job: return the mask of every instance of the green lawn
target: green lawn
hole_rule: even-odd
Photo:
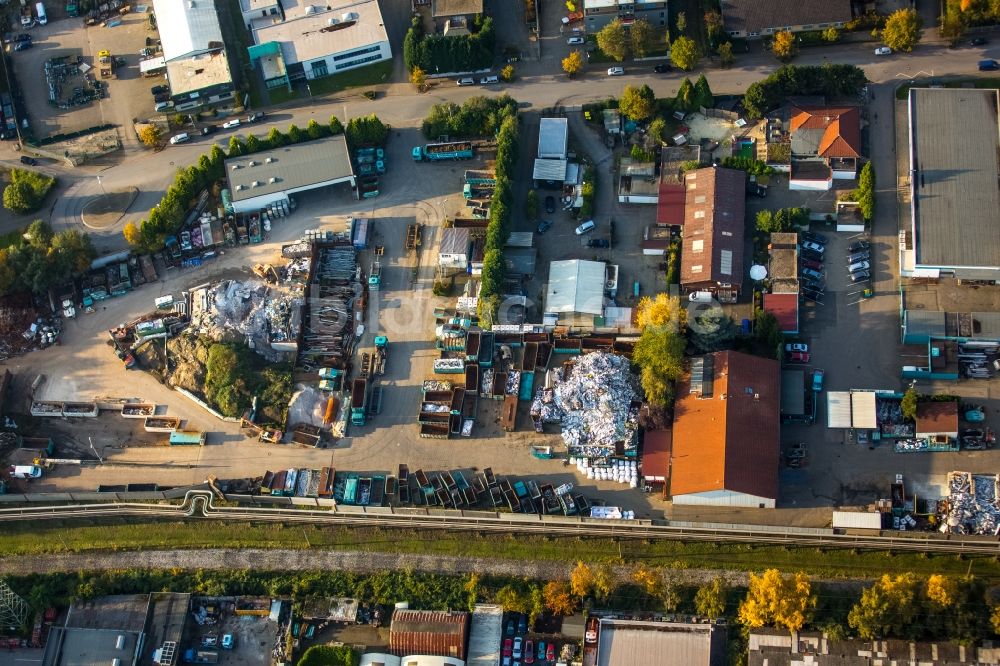
[[[276,87],[268,90],[268,95],[272,104],[277,104],[301,98],[302,94],[301,90],[295,87],[294,86],[290,92],[286,87]]]
[[[990,582],[1000,581],[1000,563],[996,558],[984,556],[964,557],[918,553],[892,554],[849,550],[664,541],[585,539],[569,537],[507,536],[448,532],[306,526],[289,526],[239,522],[173,521],[96,521],[50,522],[5,526],[5,538],[0,541],[0,557],[14,557],[41,553],[209,547],[355,550],[359,551],[561,561],[569,564],[580,558],[595,562],[642,562],[679,569],[692,568],[759,570],[770,567],[834,578],[876,577],[888,569],[922,574],[939,573],[963,574],[971,569],[971,573]]]
[[[313,96],[320,96],[339,92],[349,88],[375,85],[388,82],[392,74],[393,60],[386,60],[374,64],[312,80],[308,82],[309,88]]]

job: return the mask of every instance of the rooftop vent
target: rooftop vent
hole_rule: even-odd
[[[251,167],[256,166],[256,161],[252,160],[251,159],[248,163],[249,164],[247,165]]]
[[[231,166],[231,170],[235,171],[242,167],[238,164],[234,164]]]
[[[238,184],[234,187],[236,191],[240,191],[244,189],[244,187],[242,184]]]
[[[327,22],[329,26],[333,26],[339,24],[340,20],[334,17],[330,17]]]
[[[310,15],[316,13],[316,7],[312,5],[306,5],[304,8],[304,12],[306,15]]]
[[[269,164],[273,162],[275,158],[271,157],[266,157],[265,162],[265,163]]]
[[[359,14],[356,12],[345,12],[341,17],[344,22],[351,21],[357,21],[359,18]]]
[[[273,176],[269,178],[269,183],[276,183],[278,179],[276,179],[278,178]]]
[[[253,187],[257,187],[263,184],[259,181],[255,181],[257,180],[253,181],[251,186]]]

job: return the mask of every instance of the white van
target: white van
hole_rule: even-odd
[[[480,85],[493,85],[499,83],[499,77],[495,75],[491,75],[480,78]]]
[[[47,25],[47,17],[44,5],[42,2],[38,2],[35,7],[37,18],[37,22],[41,25]]]
[[[175,145],[186,142],[190,140],[190,135],[186,132],[175,135],[170,138],[170,144]]]
[[[10,466],[9,471],[12,478],[19,479],[29,479],[40,478],[42,475],[42,468],[36,465],[21,465],[17,466]]]
[[[155,103],[154,109],[156,112],[160,112],[165,111],[174,107],[174,103],[171,101],[166,101],[162,102]]]

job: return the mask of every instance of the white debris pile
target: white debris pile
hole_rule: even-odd
[[[628,485],[633,488],[638,488],[638,466],[636,460],[612,460],[606,465],[593,465],[589,458],[570,456],[569,461],[571,465],[576,465],[580,473],[589,479],[609,481]]]
[[[231,339],[235,336],[243,337],[254,350],[269,360],[278,360],[281,354],[270,347],[271,341],[293,341],[299,333],[292,324],[293,314],[297,309],[299,302],[257,280],[240,281],[226,280],[197,292],[194,297],[201,300],[200,307],[193,307],[192,330],[216,340]]]
[[[629,361],[620,356],[599,351],[579,357],[567,379],[555,383],[551,403],[560,413],[560,420],[564,442],[584,458],[614,455],[616,443],[624,442],[627,447],[634,446],[638,426],[637,413],[630,407],[637,397]]]
[[[963,472],[954,472],[949,477],[950,505],[946,521],[941,525],[941,531],[962,534],[995,535],[1000,534],[1000,506],[997,495],[997,477],[993,475],[973,475]]]

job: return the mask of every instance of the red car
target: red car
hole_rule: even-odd
[[[554,644],[550,643],[547,645],[546,660],[549,662],[555,662],[555,653]]]
[[[821,262],[806,258],[800,258],[800,266],[810,268],[817,271],[822,271],[824,267],[822,262]]]
[[[508,657],[512,655],[513,648],[512,647],[512,639],[506,638],[504,642],[502,655]]]
[[[523,659],[523,663],[527,665],[534,663],[534,645],[533,640],[530,639],[525,642],[525,651]]]
[[[806,352],[792,352],[788,354],[788,361],[794,363],[810,363],[810,354]]]

